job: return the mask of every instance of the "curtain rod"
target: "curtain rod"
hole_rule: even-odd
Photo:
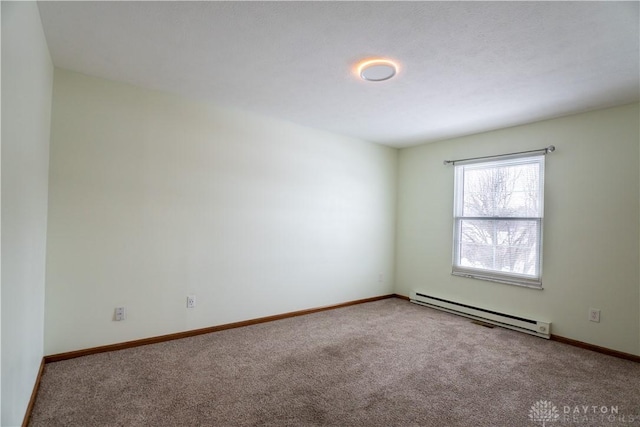
[[[443,163],[445,165],[454,164],[458,162],[475,160],[490,159],[505,157],[512,156],[523,154],[538,153],[547,154],[556,150],[555,146],[551,145],[544,148],[533,150],[518,152],[511,153],[498,155],[486,156],[470,158],[453,160],[444,160]]]

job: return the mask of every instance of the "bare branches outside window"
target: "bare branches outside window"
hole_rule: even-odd
[[[529,286],[541,287],[541,265],[544,175],[544,156],[539,155],[520,158],[478,163],[469,163],[455,166],[454,248],[453,270],[454,274]]]

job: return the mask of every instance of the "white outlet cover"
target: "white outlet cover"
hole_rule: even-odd
[[[194,295],[188,295],[187,298],[187,308],[195,308],[196,304],[196,296]]]

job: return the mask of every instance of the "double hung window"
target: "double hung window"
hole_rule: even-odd
[[[544,154],[481,162],[467,162],[455,165],[454,234],[452,274],[519,285],[542,288],[542,246],[544,183]]]

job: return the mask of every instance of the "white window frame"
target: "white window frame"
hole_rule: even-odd
[[[544,204],[544,176],[545,156],[540,154],[532,155],[526,155],[506,156],[500,159],[484,160],[472,160],[455,163],[454,196],[454,224],[452,274],[458,276],[528,287],[542,289],[542,263]],[[528,163],[539,163],[539,216],[529,217],[491,217],[487,216],[481,217],[464,216],[462,207],[464,194],[464,176],[465,168],[472,167],[482,164],[483,167],[492,166],[500,167]],[[494,221],[535,221],[537,225],[537,258],[536,275],[527,275],[488,269],[479,269],[460,265],[461,225],[463,220]]]

